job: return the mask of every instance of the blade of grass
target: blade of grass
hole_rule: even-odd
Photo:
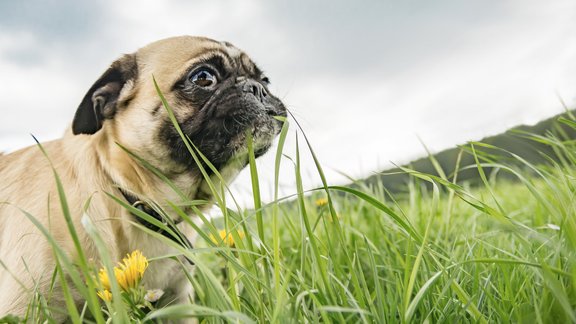
[[[80,267],[83,273],[89,273],[89,266],[72,219],[71,214],[66,196],[60,177],[55,169],[51,160],[42,145],[35,139],[39,148],[49,163],[56,183],[59,198],[63,215],[65,219],[69,234],[70,234],[76,250]],[[91,277],[86,277],[86,282],[88,286],[87,296],[86,296],[89,307],[94,316],[97,323],[102,324],[105,322],[100,310],[100,308],[95,288],[96,288],[94,281]]]

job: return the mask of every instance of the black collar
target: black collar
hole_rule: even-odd
[[[118,188],[127,202],[134,207],[154,218],[167,227],[171,229],[174,234],[168,232],[156,225],[133,213],[131,213],[138,222],[145,227],[160,234],[174,242],[188,249],[194,249],[189,239],[175,226],[182,222],[182,218],[175,222],[164,216],[159,213],[146,202],[120,188]],[[186,257],[186,258],[192,265],[194,263]]]

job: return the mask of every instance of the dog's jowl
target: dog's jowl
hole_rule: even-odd
[[[131,251],[140,250],[149,258],[174,253],[174,249],[135,224],[141,225],[189,247],[195,236],[190,226],[168,207],[167,202],[185,206],[185,202],[197,199],[210,200],[211,193],[200,171],[200,166],[196,164],[162,102],[154,83],[158,85],[184,134],[211,163],[231,180],[247,163],[247,138],[253,139],[256,156],[265,153],[282,127],[278,116],[286,116],[285,106],[268,90],[268,79],[246,54],[229,43],[198,37],[183,36],[158,41],[117,59],[88,90],[77,109],[69,129],[61,139],[40,144],[47,155],[36,145],[0,157],[0,317],[8,314],[23,315],[35,293],[46,294],[51,307],[66,308],[59,279],[51,288],[53,274],[56,267],[52,245],[30,218],[34,218],[48,233],[73,262],[78,260],[78,254],[66,223],[52,167],[62,182],[72,219],[85,255],[96,267],[100,266],[96,246],[82,225],[82,217],[88,217],[97,229],[114,260],[119,260]],[[143,283],[146,287],[163,289],[166,303],[190,300],[191,289],[185,273],[193,267],[191,260],[182,256],[181,260],[165,259],[151,262]],[[176,229],[179,238],[165,233],[157,226],[134,215],[111,196],[136,207]],[[176,189],[151,170],[150,166],[169,179]],[[72,293],[77,305],[85,303],[77,292]],[[161,216],[154,205],[162,207],[168,214]]]

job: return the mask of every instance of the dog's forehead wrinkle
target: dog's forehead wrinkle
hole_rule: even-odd
[[[222,42],[229,56],[235,63],[237,68],[241,73],[246,74],[250,76],[253,76],[260,73],[258,72],[260,71],[256,65],[250,58],[246,53],[234,46],[228,42]]]
[[[242,53],[242,51],[230,43],[226,41],[220,43],[223,45],[223,46],[228,52],[231,57],[236,57],[241,55]]]
[[[192,66],[199,63],[207,62],[217,57],[222,59],[222,62],[227,70],[232,70],[233,65],[233,61],[230,56],[228,56],[226,52],[222,51],[211,51],[199,56],[195,57],[191,59],[187,65]]]
[[[259,75],[257,75],[259,70],[255,64],[248,56],[248,55],[242,52],[240,55],[235,58],[237,64],[243,75],[250,77],[255,77]]]

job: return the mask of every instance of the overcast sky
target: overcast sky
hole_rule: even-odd
[[[576,2],[572,0],[541,1],[519,0],[449,1],[342,1],[237,1],[233,0],[191,1],[119,1],[29,0],[25,1],[0,1],[0,151],[10,151],[33,144],[29,133],[44,141],[59,137],[71,122],[75,109],[87,89],[115,58],[157,39],[183,34],[200,35],[231,42],[251,55],[270,77],[275,94],[281,97],[303,126],[332,183],[347,182],[341,173],[361,178],[396,163],[404,163],[425,154],[419,138],[433,151],[498,133],[518,124],[535,122],[563,111],[561,99],[572,108],[576,105]],[[269,183],[273,168],[273,153],[259,161],[263,183]],[[282,181],[285,195],[294,191],[291,164],[286,161]],[[318,185],[310,158],[304,162],[307,187]],[[233,188],[241,196],[250,190],[246,171]],[[295,138],[291,134],[286,153],[293,156]]]

